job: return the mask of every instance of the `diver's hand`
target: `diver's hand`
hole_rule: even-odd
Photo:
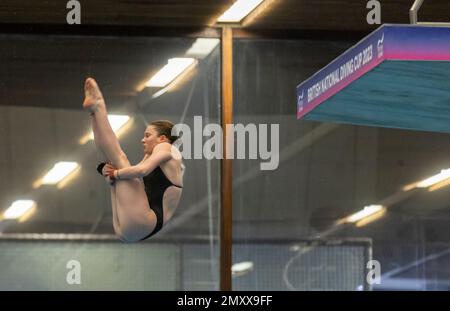
[[[115,168],[112,164],[108,162],[109,163],[106,163],[102,170],[103,177],[104,176],[111,176],[111,172],[112,172],[118,168]]]

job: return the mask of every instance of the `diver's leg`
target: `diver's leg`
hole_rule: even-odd
[[[85,83],[85,99],[83,105],[84,110],[90,111],[92,127],[94,134],[94,140],[96,145],[112,164],[114,166],[119,169],[129,166],[131,166],[125,154],[121,148],[118,140],[109,123],[107,111],[103,96],[95,80],[91,78],[88,78]]]
[[[111,197],[113,213],[114,230],[121,240],[127,242],[135,242],[139,241],[153,231],[156,225],[156,214],[150,209],[149,205],[142,181],[138,179],[133,179],[131,180],[117,180],[111,188]]]

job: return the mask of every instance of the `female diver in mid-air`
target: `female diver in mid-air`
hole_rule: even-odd
[[[97,169],[107,180],[111,187],[111,197],[113,221],[113,226],[116,234],[123,242],[135,242],[146,239],[158,232],[171,217],[178,205],[182,193],[183,175],[183,168],[181,153],[171,145],[177,138],[171,135],[173,124],[168,121],[154,121],[146,128],[142,142],[144,150],[144,157],[139,164],[131,166],[127,157],[121,148],[118,140],[109,123],[105,102],[102,94],[95,80],[89,77],[85,82],[85,99],[82,107],[90,113],[95,144],[106,159],[105,163],[100,164]]]

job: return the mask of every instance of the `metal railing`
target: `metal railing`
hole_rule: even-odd
[[[438,22],[418,22],[418,12],[423,4],[424,0],[415,0],[412,6],[409,11],[410,23],[410,24],[417,25],[436,26],[450,26],[450,23]]]

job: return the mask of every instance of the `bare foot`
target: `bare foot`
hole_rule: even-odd
[[[95,113],[99,105],[103,104],[104,106],[104,101],[103,96],[96,82],[93,78],[87,78],[85,82],[84,91],[85,89],[85,99],[83,103],[83,109],[92,113]]]

